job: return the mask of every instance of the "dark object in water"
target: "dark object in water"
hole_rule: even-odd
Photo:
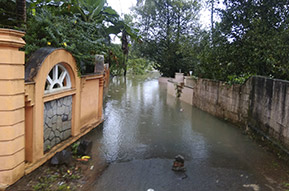
[[[92,147],[92,141],[82,140],[81,141],[78,147],[77,148],[77,155],[86,156],[84,155],[89,155],[91,151]]]
[[[175,158],[175,160],[173,164],[172,169],[174,171],[180,171],[184,172],[186,169],[184,167],[184,157],[180,155],[177,155]]]

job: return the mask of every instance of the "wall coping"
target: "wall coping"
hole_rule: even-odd
[[[261,78],[267,80],[271,80],[279,82],[287,83],[288,85],[289,81],[289,80],[284,80],[276,78],[271,78],[264,76],[259,75],[256,75],[249,77],[244,83],[240,84],[237,85],[243,85],[247,83],[247,81],[248,81],[254,78]],[[188,80],[192,80],[196,81],[201,80],[205,81],[218,82],[225,83],[225,81],[218,80],[206,78],[192,78],[189,76],[185,76],[185,79]]]
[[[103,74],[93,73],[89,73],[91,74],[87,74],[81,75],[81,78],[90,78],[88,77],[95,78],[100,78],[104,75]]]
[[[288,85],[289,81],[288,80],[284,80],[276,78],[271,78],[264,76],[262,76],[256,75],[251,77],[248,79],[253,78],[261,78],[267,80],[274,80],[272,81],[287,83]]]
[[[62,48],[57,48],[45,47],[39,49],[33,53],[26,64],[25,69],[25,82],[33,82],[33,79],[37,74],[43,63],[48,56],[53,52],[57,50],[66,50]]]
[[[175,84],[179,84],[181,82],[176,82],[172,80],[168,80],[169,83]],[[184,86],[183,87],[191,89],[196,89],[194,87],[188,86],[184,84]]]
[[[17,48],[17,49],[22,47],[26,44],[24,40],[22,38],[25,34],[25,32],[21,31],[14,30],[12,29],[8,29],[0,28],[0,46],[4,47]]]

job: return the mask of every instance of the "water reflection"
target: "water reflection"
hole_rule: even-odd
[[[103,146],[102,150],[107,160],[111,162],[115,161],[130,160],[138,158],[172,158],[177,154],[182,154],[189,158],[205,158],[207,155],[207,148],[206,141],[200,133],[194,131],[192,127],[192,121],[180,111],[181,104],[172,97],[167,97],[166,88],[158,83],[158,74],[147,78],[146,76],[138,78],[115,78],[111,81],[106,100],[105,109],[105,115],[107,120],[104,122],[103,137],[101,142]]]
[[[111,162],[118,161],[127,161],[135,159],[160,158],[167,158],[171,159],[178,154],[182,154],[188,160],[199,160],[206,163],[211,166],[238,168],[245,168],[248,164],[265,157],[263,153],[258,151],[258,147],[249,140],[246,136],[242,136],[239,130],[235,127],[187,104],[166,93],[166,88],[164,84],[159,84],[157,78],[159,76],[154,74],[147,79],[147,76],[120,78],[113,78],[107,91],[107,96],[105,102],[105,114],[106,118],[103,129],[103,136],[101,140],[102,145],[101,149],[107,161]],[[253,153],[248,157],[247,152]],[[229,163],[226,161],[233,161]]]
[[[244,190],[244,185],[260,185],[260,190],[275,190],[273,188],[280,188],[272,180],[278,178],[280,182],[288,182],[287,180],[283,181],[281,177],[288,177],[288,168],[283,165],[276,171],[276,166],[272,166],[272,162],[277,159],[266,152],[246,136],[242,135],[241,130],[234,126],[210,115],[167,94],[165,84],[159,84],[157,79],[158,75],[151,75],[150,77],[144,76],[121,78],[112,78],[109,89],[105,90],[106,94],[104,110],[106,120],[103,125],[103,129],[98,129],[91,134],[94,140],[95,153],[112,163],[96,183],[94,190],[146,190],[151,187],[157,190],[190,190],[194,188],[198,190]],[[173,159],[178,154],[184,155],[188,178],[182,179],[175,173],[170,170]]]

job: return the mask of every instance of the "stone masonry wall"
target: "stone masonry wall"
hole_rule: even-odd
[[[68,96],[66,97],[51,101],[45,103],[44,116],[44,151],[47,151],[54,146],[59,143],[71,136],[72,103],[72,96]]]

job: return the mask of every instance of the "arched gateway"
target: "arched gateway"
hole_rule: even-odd
[[[27,129],[27,133],[26,138],[33,140],[26,148],[26,160],[31,162],[40,157],[39,153],[43,154],[53,148],[54,146],[70,137],[79,133],[79,129],[75,128],[79,126],[79,115],[80,83],[80,78],[77,73],[76,63],[73,57],[70,53],[63,49],[45,48],[41,48],[33,54],[26,65],[25,74],[25,81],[34,83],[34,105],[30,115],[32,118],[26,120],[26,124],[32,126],[32,129]],[[33,116],[38,115],[37,119]]]
[[[104,70],[97,70],[97,72],[81,76],[77,69],[75,60],[69,52],[63,49],[47,48],[41,48],[34,53],[24,67],[25,53],[18,50],[26,44],[21,38],[25,33],[6,29],[0,29],[0,87],[5,87],[0,89],[0,163],[0,190],[12,184],[25,174],[29,173],[51,158],[55,154],[64,149],[97,126],[103,121],[102,114]]]

